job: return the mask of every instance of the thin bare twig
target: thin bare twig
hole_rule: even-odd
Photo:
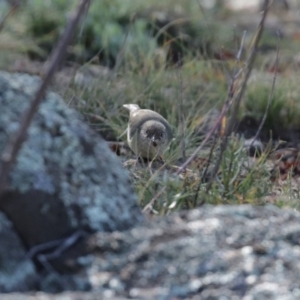
[[[197,156],[207,142],[212,138],[219,128],[222,122],[222,120],[226,114],[231,104],[231,100],[233,92],[234,83],[235,81],[233,80],[231,85],[229,89],[228,96],[222,109],[222,110],[214,124],[210,130],[206,135],[204,139],[201,143],[192,154],[181,167],[179,167],[175,173],[175,175],[178,175],[185,171],[187,167]],[[155,202],[161,194],[165,191],[166,187],[163,187],[150,201],[144,208],[142,212],[146,212],[151,209]]]
[[[230,99],[230,96],[233,96],[232,91],[236,79],[239,74],[242,70],[241,68],[238,72],[238,69],[239,63],[241,59],[242,52],[244,47],[244,43],[246,35],[246,29],[243,33],[243,34],[239,48],[236,57],[235,65],[233,74],[234,74],[231,78],[231,84],[229,89],[229,93],[227,99]],[[208,171],[209,166],[212,159],[212,155],[217,143],[217,139],[214,139],[214,142],[210,150],[208,161],[206,167],[197,187],[196,194],[195,192],[194,207],[195,207],[197,202],[201,185]],[[199,206],[203,205],[205,201],[203,198],[199,204]]]
[[[229,108],[229,102],[226,102],[217,120],[214,125],[211,129],[207,134],[202,142],[197,148],[194,152],[181,167],[179,167],[175,173],[175,175],[178,175],[182,173],[187,167],[195,158],[200,151],[207,142],[209,140],[210,140],[218,129],[221,123],[223,118],[227,112]],[[146,212],[151,209],[155,202],[159,197],[166,189],[166,187],[163,187],[150,201],[144,208],[142,212]]]
[[[262,16],[261,20],[256,31],[250,47],[250,53],[243,68],[240,76],[236,77],[237,79],[233,82],[234,92],[232,102],[232,108],[231,117],[226,128],[225,134],[221,143],[219,156],[212,173],[212,176],[207,186],[206,191],[207,192],[209,191],[212,185],[214,179],[219,169],[220,164],[225,150],[227,146],[229,136],[232,132],[237,120],[237,115],[240,105],[242,99],[245,91],[248,80],[252,70],[257,51],[257,47],[261,37],[263,31],[264,25],[268,10],[269,6],[269,0],[265,0],[265,9]]]
[[[233,78],[230,86],[228,92],[227,98],[224,104],[221,112],[214,125],[211,129],[207,134],[205,138],[202,142],[193,153],[186,161],[177,171],[175,174],[178,175],[184,171],[187,167],[197,156],[209,139],[212,137],[219,127],[224,117],[233,103],[233,109],[232,116],[233,116],[227,126],[224,138],[221,145],[220,154],[219,158],[212,173],[211,179],[207,187],[207,191],[209,190],[216,175],[224,152],[226,148],[227,144],[228,137],[232,131],[236,121],[237,112],[239,108],[242,97],[243,97],[248,79],[252,70],[254,60],[256,56],[257,45],[260,40],[261,35],[263,31],[264,23],[268,11],[269,5],[269,0],[265,0],[265,8],[260,22],[258,28],[252,41],[250,49],[251,49],[249,56],[243,68],[242,68],[235,74]],[[155,202],[158,198],[166,189],[164,186],[150,201],[144,208],[142,212],[146,212],[151,209]],[[245,41],[243,37],[242,42]]]
[[[206,143],[210,140],[218,129],[220,125],[222,122],[223,117],[225,116],[230,106],[230,101],[226,101],[226,102],[223,107],[221,112],[218,117],[214,125],[211,129],[207,134],[202,142],[192,154],[181,167],[177,170],[176,175],[178,175],[187,168],[188,165],[196,158],[198,154],[202,149]],[[230,100],[229,97],[228,100]]]
[[[58,44],[51,55],[48,63],[46,62],[44,66],[45,73],[44,78],[35,96],[28,109],[21,118],[19,130],[12,137],[6,146],[1,156],[0,181],[0,197],[3,193],[7,186],[9,174],[11,170],[23,143],[26,140],[28,128],[31,123],[36,112],[45,94],[47,88],[57,69],[62,62],[65,56],[67,48],[73,37],[77,26],[82,16],[87,10],[90,4],[90,0],[81,0],[75,13],[69,22],[64,33],[60,39]]]
[[[224,104],[221,112],[218,118],[215,123],[215,124],[208,133],[206,137],[199,146],[185,163],[178,169],[177,174],[178,175],[194,160],[200,151],[206,143],[213,135],[217,130],[221,124],[221,123],[232,103],[232,100],[234,96],[235,85],[236,81],[242,72],[243,69],[239,69],[241,70],[235,72],[235,74],[232,78],[231,83],[228,90],[227,98]],[[240,48],[237,55],[236,66],[238,65],[238,62],[240,58],[242,50],[246,32],[244,32]]]

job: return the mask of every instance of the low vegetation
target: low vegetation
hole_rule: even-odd
[[[228,118],[224,118],[218,136],[212,138],[199,154],[197,162],[192,163],[187,171],[179,176],[175,176],[173,168],[182,164],[193,152],[208,132],[214,116],[220,112],[226,99],[231,77],[237,64],[241,67],[258,21],[246,21],[252,16],[235,14],[221,5],[208,9],[203,7],[196,1],[144,1],[103,0],[94,1],[69,51],[66,64],[59,73],[69,84],[54,84],[53,88],[62,95],[69,104],[82,113],[92,127],[110,141],[125,141],[124,132],[129,115],[121,106],[126,103],[138,103],[140,107],[153,109],[165,116],[173,127],[175,138],[164,158],[167,166],[153,170],[150,166],[138,171],[131,170],[134,186],[143,207],[156,197],[152,211],[158,214],[166,214],[174,209],[191,208],[206,203],[219,204],[223,203],[234,204],[251,203],[260,205],[271,202],[281,206],[290,206],[298,208],[298,184],[290,169],[282,181],[280,172],[276,173],[272,156],[275,150],[286,145],[297,145],[299,141],[300,89],[296,65],[298,61],[296,49],[300,46],[296,34],[285,34],[278,38],[277,30],[267,23],[250,79],[238,114],[236,130],[230,137],[225,152],[220,159],[220,147],[223,138],[222,131]],[[43,63],[55,45],[74,5],[74,1],[56,0],[51,1],[29,0],[6,20],[4,28],[0,33],[0,69],[21,70],[25,60],[33,69],[37,61]],[[264,146],[264,151],[255,157],[250,157],[244,139],[254,137],[265,114],[266,118],[259,136]],[[246,33],[241,61],[237,63],[236,58],[245,29]],[[1,2],[1,19],[9,10],[9,6]],[[280,44],[279,64],[276,68],[276,50],[279,39]],[[216,176],[212,176],[215,166],[221,159]],[[278,20],[278,30],[288,32],[282,25]],[[276,73],[277,78],[274,90],[271,85]],[[267,112],[271,91],[273,95]],[[123,161],[130,157],[120,157]]]

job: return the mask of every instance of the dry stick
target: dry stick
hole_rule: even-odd
[[[243,72],[244,69],[247,65],[248,64],[238,71],[232,78],[232,80],[230,86],[228,90],[227,98],[224,104],[221,112],[215,124],[208,133],[205,138],[202,142],[186,162],[180,167],[176,173],[176,175],[178,175],[195,159],[197,155],[206,143],[212,136],[216,131],[220,125],[224,116],[225,116],[228,110],[233,102],[235,94],[235,90],[236,82],[239,77]],[[236,66],[238,65],[242,51],[244,41],[245,37],[245,32],[244,32],[241,44],[239,51],[237,55]],[[266,16],[266,10],[259,25],[261,28],[261,24],[263,24]],[[250,60],[250,56],[248,60],[249,61]],[[253,58],[252,65],[254,60]],[[264,1],[268,2],[268,0]]]
[[[242,52],[244,44],[245,37],[246,35],[246,31],[244,31],[238,51],[236,57],[235,65],[233,74],[231,77],[231,83],[228,90],[227,98],[225,102],[225,105],[229,105],[229,107],[231,106],[233,94],[234,85],[238,77],[242,70],[241,68],[238,72],[238,66],[241,59]],[[212,146],[210,150],[208,161],[206,167],[202,176],[200,180],[199,181],[196,191],[194,201],[194,205],[195,207],[198,199],[201,184],[207,173],[212,157],[213,152],[215,147],[217,143],[217,139],[215,138]],[[203,199],[199,204],[200,206],[204,204],[204,203]],[[220,121],[222,122],[223,117]]]
[[[235,65],[233,75],[229,74],[231,78],[231,84],[228,92],[227,99],[225,102],[230,100],[233,95],[232,92],[234,85],[234,83],[239,72],[238,71],[238,66],[241,59],[242,52],[245,38],[246,34],[246,31],[244,31],[238,51],[236,57]],[[195,207],[198,200],[199,193],[201,185],[203,182],[203,180],[207,174],[210,163],[211,163],[213,152],[217,143],[217,139],[215,138],[212,146],[210,150],[208,161],[202,176],[201,177],[197,186],[193,203],[194,203],[194,207]],[[197,0],[198,5],[203,15],[205,15],[202,7],[199,1]],[[204,204],[204,200],[202,200],[199,204],[200,206]],[[221,52],[221,48],[219,45],[219,49]],[[225,71],[226,69],[227,71],[228,67],[227,65],[227,70],[225,66]],[[220,121],[222,122],[223,117]]]
[[[257,47],[261,37],[263,30],[264,26],[264,22],[268,11],[269,5],[269,0],[265,0],[265,6],[264,4],[265,9],[257,30],[251,44],[251,48],[250,54],[245,64],[244,71],[241,75],[240,85],[236,87],[237,91],[233,94],[235,94],[232,101],[233,105],[231,116],[232,116],[230,120],[226,129],[225,135],[222,141],[220,149],[220,154],[212,173],[212,176],[207,186],[206,191],[207,193],[211,189],[213,181],[219,169],[220,164],[225,150],[227,146],[229,136],[233,130],[237,117],[237,113],[240,106],[241,101],[244,94],[249,77],[252,70],[254,61],[256,56]]]
[[[175,172],[175,175],[178,175],[184,171],[188,165],[192,162],[199,152],[207,142],[214,134],[218,129],[221,123],[223,118],[227,112],[229,108],[230,104],[230,101],[226,101],[226,102],[217,120],[214,125],[211,129],[207,134],[205,138],[202,142],[187,161]],[[146,212],[151,209],[151,208],[160,195],[166,190],[166,187],[163,187],[150,201],[144,208],[142,212]]]
[[[278,36],[277,45],[276,55],[275,66],[274,75],[273,77],[271,89],[268,99],[267,106],[263,116],[262,120],[256,133],[250,145],[251,148],[254,142],[258,137],[266,120],[273,97],[275,86],[277,76],[279,60],[279,45],[280,37],[278,31],[277,34],[277,38]]]
[[[175,175],[178,175],[184,171],[191,162],[195,159],[198,154],[202,149],[206,143],[210,140],[218,129],[222,122],[222,120],[226,114],[230,107],[232,102],[232,97],[235,80],[233,80],[229,89],[228,96],[223,107],[221,112],[218,117],[214,125],[207,134],[204,139],[201,143],[185,163],[180,167],[179,167],[175,173]],[[150,201],[145,207],[144,206],[143,212],[148,212],[146,211],[151,210],[151,208],[160,195],[166,190],[166,187],[163,187]],[[239,71],[236,77],[238,76],[240,72]]]
[[[249,57],[244,68],[240,69],[234,77],[231,84],[229,88],[228,96],[223,107],[221,112],[217,120],[214,125],[211,129],[207,134],[205,138],[185,163],[179,168],[175,174],[178,175],[184,171],[187,167],[196,157],[200,151],[207,142],[213,135],[217,130],[221,123],[223,118],[226,114],[232,103],[236,98],[235,104],[232,115],[236,116],[242,97],[244,93],[247,82],[252,69],[253,64],[256,54],[256,49],[262,33],[263,29],[264,22],[268,11],[269,4],[269,0],[265,0],[265,9],[261,20],[252,43],[251,52]],[[227,138],[233,127],[236,119],[232,118],[228,125],[226,130],[225,137],[221,146],[221,153],[224,153],[227,143]],[[160,195],[167,189],[164,186],[150,201],[144,208],[142,212],[146,212],[151,209],[151,208]],[[240,76],[245,78],[241,81],[241,86],[237,93],[235,93],[236,88],[235,88],[237,80]],[[219,159],[213,171],[213,180],[218,170],[221,161],[222,155],[220,155]],[[212,179],[209,184],[208,183],[209,190],[212,183]],[[241,72],[245,69],[245,72]]]
[[[183,171],[184,171],[189,164],[195,159],[202,148],[218,129],[222,122],[222,120],[226,114],[231,105],[231,96],[233,89],[233,82],[229,89],[229,95],[226,100],[221,112],[214,125],[208,133],[205,138],[202,142],[193,153],[181,167],[177,170],[176,175],[178,175]]]
[[[6,146],[1,156],[0,181],[0,196],[3,194],[7,186],[9,174],[11,170],[23,143],[27,137],[27,130],[45,94],[47,87],[61,62],[62,62],[66,52],[67,47],[70,43],[73,37],[77,25],[81,17],[88,8],[90,4],[90,0],[81,0],[78,5],[77,11],[68,24],[63,35],[60,39],[58,44],[49,59],[49,63],[45,62],[46,70],[44,79],[35,95],[34,99],[27,110],[21,118],[19,130],[12,137]]]
[[[221,112],[218,117],[214,125],[207,134],[204,139],[201,143],[185,163],[180,167],[178,169],[174,175],[178,175],[184,171],[191,162],[195,159],[198,154],[202,149],[206,143],[210,140],[217,131],[222,122],[222,120],[226,114],[230,107],[232,102],[232,98],[235,80],[235,78],[239,76],[241,70],[240,70],[232,81],[232,82],[229,88],[228,96],[223,107]],[[145,207],[144,206],[143,212],[148,212],[146,211],[151,210],[151,208],[160,195],[164,192],[166,188],[164,186],[150,201]]]

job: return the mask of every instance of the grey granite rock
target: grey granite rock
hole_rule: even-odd
[[[37,274],[34,266],[31,260],[26,259],[26,250],[18,236],[14,230],[13,225],[6,217],[3,213],[0,212],[0,293],[6,292],[19,291],[26,291],[34,289],[37,281]]]
[[[290,210],[284,210],[273,206],[255,207],[249,205],[237,206],[205,206],[195,210],[176,213],[164,218],[154,218],[151,222],[141,223],[143,219],[128,181],[128,175],[124,173],[120,163],[108,149],[104,142],[83,123],[77,113],[69,109],[57,95],[49,92],[29,131],[29,138],[22,149],[15,168],[12,173],[10,190],[0,199],[0,208],[10,220],[0,213],[0,245],[7,243],[7,247],[16,250],[9,252],[0,247],[0,290],[27,290],[29,286],[26,280],[34,277],[35,271],[31,262],[27,262],[20,273],[11,273],[5,270],[14,270],[19,257],[25,253],[24,244],[28,247],[68,235],[81,229],[98,232],[82,240],[57,258],[53,265],[65,262],[69,267],[69,274],[48,273],[45,277],[41,274],[38,287],[45,291],[54,292],[60,282],[60,289],[91,289],[91,292],[66,292],[56,295],[44,293],[0,295],[0,299],[54,299],[156,299],[162,300],[181,299],[198,299],[287,300],[300,299],[300,213]],[[9,137],[18,127],[20,114],[28,105],[40,79],[22,74],[0,73],[0,153]]]
[[[128,300],[128,298],[120,297],[115,297],[105,296],[101,293],[96,293],[98,292],[93,293],[71,292],[66,292],[59,294],[48,294],[40,292],[36,292],[38,293],[25,294],[17,293],[13,293],[4,295],[0,295],[0,300]],[[131,300],[136,300],[133,298],[131,298]]]
[[[207,205],[195,210],[176,213],[164,218],[155,218],[149,222],[126,231],[109,233],[105,232],[96,233],[83,242],[88,245],[89,252],[86,256],[82,255],[78,260],[90,262],[83,265],[83,269],[73,273],[73,276],[85,274],[91,285],[91,292],[63,292],[55,295],[46,293],[0,295],[0,300],[9,300],[20,299],[24,300],[113,299],[149,299],[169,300],[173,299],[212,300],[228,299],[247,300],[295,300],[300,298],[300,214],[296,211],[280,209],[274,206],[254,207],[249,205],[237,206],[211,206]]]
[[[97,233],[90,242],[95,259],[90,272],[91,281],[95,290],[109,286],[116,296],[133,297],[140,299],[230,299],[257,300],[266,299],[287,300],[300,299],[300,214],[290,210],[283,210],[272,206],[262,207],[253,207],[249,205],[239,206],[206,206],[200,209],[174,214],[164,219],[155,219],[150,224],[122,233]],[[125,288],[116,290],[112,282],[117,282]]]
[[[78,230],[84,230],[89,232],[122,230],[127,229],[143,220],[137,200],[130,183],[128,174],[124,170],[119,160],[109,149],[105,141],[85,124],[78,113],[68,107],[64,101],[56,94],[52,92],[48,92],[35,117],[30,127],[28,139],[24,144],[10,177],[11,182],[9,191],[0,199],[0,208],[9,218],[25,243],[29,248],[38,244],[65,237]],[[41,81],[38,77],[23,74],[0,72],[0,154],[8,141],[18,128],[21,114],[27,109]]]

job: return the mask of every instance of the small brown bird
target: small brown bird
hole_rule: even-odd
[[[130,111],[130,114],[127,131],[127,137],[128,143],[133,152],[140,157],[145,159],[152,160],[161,156],[168,148],[173,136],[171,127],[167,120],[157,113],[151,110],[145,109],[140,109],[139,105],[133,104],[126,104],[122,106]]]

